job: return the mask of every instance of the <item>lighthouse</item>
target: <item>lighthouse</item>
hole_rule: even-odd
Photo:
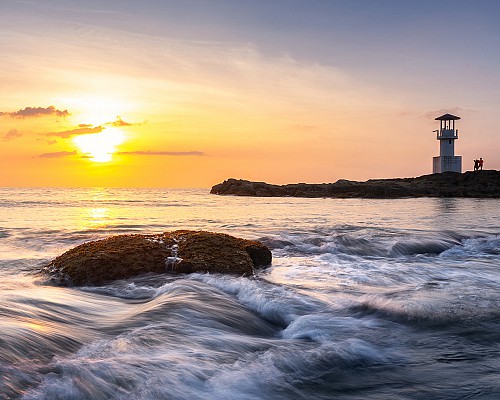
[[[461,117],[450,114],[445,114],[434,119],[441,122],[439,130],[434,130],[437,134],[437,139],[440,144],[440,155],[437,157],[433,157],[433,173],[441,173],[449,171],[461,173],[462,171],[462,156],[455,156],[454,151],[454,144],[458,137],[458,129],[455,129],[455,121],[460,119]]]

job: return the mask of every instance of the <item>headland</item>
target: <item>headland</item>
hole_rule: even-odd
[[[464,173],[452,172],[425,175],[411,178],[373,179],[361,182],[341,179],[334,183],[309,184],[305,183],[278,185],[231,178],[212,187],[210,194],[263,197],[294,197],[317,198],[394,198],[417,197],[454,197],[477,198],[500,198],[500,171],[494,170],[481,170],[479,171],[469,171]]]

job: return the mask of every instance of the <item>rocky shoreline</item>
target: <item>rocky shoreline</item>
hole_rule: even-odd
[[[483,170],[481,171],[469,171],[464,173],[448,172],[440,174],[431,174],[413,178],[373,179],[363,182],[344,180],[339,180],[334,183],[310,184],[302,183],[282,185],[275,185],[262,182],[255,182],[238,179],[229,179],[212,187],[210,194],[225,195],[266,197],[294,197],[317,198],[394,198],[417,197],[457,197],[480,198],[500,198],[500,171],[492,170]]]

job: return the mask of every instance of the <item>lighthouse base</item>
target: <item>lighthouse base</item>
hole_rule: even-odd
[[[439,156],[437,157],[433,157],[433,173],[438,173],[449,172],[447,171],[462,173],[462,156]]]

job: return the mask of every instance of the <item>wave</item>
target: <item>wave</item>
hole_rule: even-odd
[[[444,238],[422,239],[419,240],[411,239],[396,242],[389,250],[389,255],[394,256],[407,256],[423,254],[432,255],[438,255],[453,247],[461,245],[461,239],[453,237]]]
[[[187,204],[181,201],[162,202],[157,200],[131,199],[116,199],[110,200],[100,199],[88,200],[90,199],[72,200],[61,200],[53,199],[45,200],[37,199],[35,200],[5,200],[0,203],[0,208],[43,208],[47,207],[54,208],[91,208],[108,206],[119,207],[148,207],[158,208],[181,207],[192,207],[196,204]]]
[[[446,231],[438,232],[412,231],[389,231],[381,229],[372,229],[360,228],[349,233],[338,231],[313,234],[309,232],[292,234],[284,232],[274,237],[263,237],[259,239],[270,247],[279,256],[311,256],[329,254],[352,256],[367,258],[375,258],[379,257],[392,258],[423,255],[434,256],[444,253],[451,255],[460,253],[449,251],[453,249],[463,249],[475,254],[495,254],[499,252],[498,236],[486,236],[480,233],[472,237],[462,233]]]
[[[440,255],[445,258],[457,258],[476,257],[481,256],[486,257],[491,256],[495,257],[500,256],[500,236],[496,235],[491,235],[493,236],[467,238],[461,241],[462,244],[449,248]]]
[[[197,280],[216,287],[228,294],[235,297],[239,303],[257,313],[259,316],[272,323],[282,327],[286,327],[297,317],[325,307],[325,304],[313,298],[306,296],[297,296],[297,292],[285,286],[272,284],[258,279],[250,280],[247,278],[237,278],[229,276],[221,276],[206,274],[192,274],[190,279]]]
[[[12,235],[11,234],[9,231],[10,230],[3,229],[0,228],[0,239],[6,238]]]
[[[253,279],[207,274],[193,274],[184,278],[155,274],[144,276],[94,288],[73,289],[13,284],[17,295],[7,294],[0,306],[0,318],[5,332],[0,341],[0,383],[1,391],[8,396],[29,399],[107,398],[153,399],[211,399],[231,398],[254,399],[330,399],[334,395],[344,395],[355,387],[357,395],[379,393],[404,379],[418,389],[420,382],[414,380],[415,364],[432,362],[444,365],[461,362],[484,363],[498,347],[499,306],[494,284],[478,296],[474,287],[468,290],[452,281],[430,281],[426,284],[362,295],[343,291],[336,294],[336,306],[289,286],[273,284],[262,277]],[[465,335],[483,343],[472,360],[460,346]],[[448,338],[441,351],[434,344],[436,336]],[[433,363],[432,368],[440,379],[449,376]],[[453,355],[447,349],[450,342],[454,345]],[[449,292],[456,293],[456,299],[450,301]],[[477,372],[483,375],[485,367]]]
[[[165,283],[155,288],[148,287],[151,297],[142,300],[95,296],[89,307],[80,302],[90,298],[91,293],[64,289],[59,300],[36,304],[40,310],[53,311],[40,317],[50,319],[68,295],[74,296],[70,313],[63,311],[54,323],[61,323],[60,330],[66,332],[66,339],[52,337],[58,345],[64,348],[79,326],[94,336],[77,336],[80,341],[62,351],[53,344],[43,342],[50,336],[42,332],[36,339],[38,344],[56,353],[52,361],[21,372],[7,371],[18,385],[28,385],[28,390],[24,389],[24,399],[110,398],[151,399],[161,398],[178,399],[209,399],[232,398],[254,399],[323,398],[316,388],[303,388],[303,382],[309,382],[328,387],[329,376],[359,368],[390,368],[397,362],[403,362],[397,351],[389,350],[362,332],[375,329],[373,322],[359,321],[352,317],[335,317],[324,311],[324,304],[268,283],[218,276],[200,275]],[[276,298],[270,308],[264,305],[279,293],[286,296]],[[287,326],[279,326],[274,322],[288,320]],[[88,317],[93,319],[92,328],[85,322]]]

